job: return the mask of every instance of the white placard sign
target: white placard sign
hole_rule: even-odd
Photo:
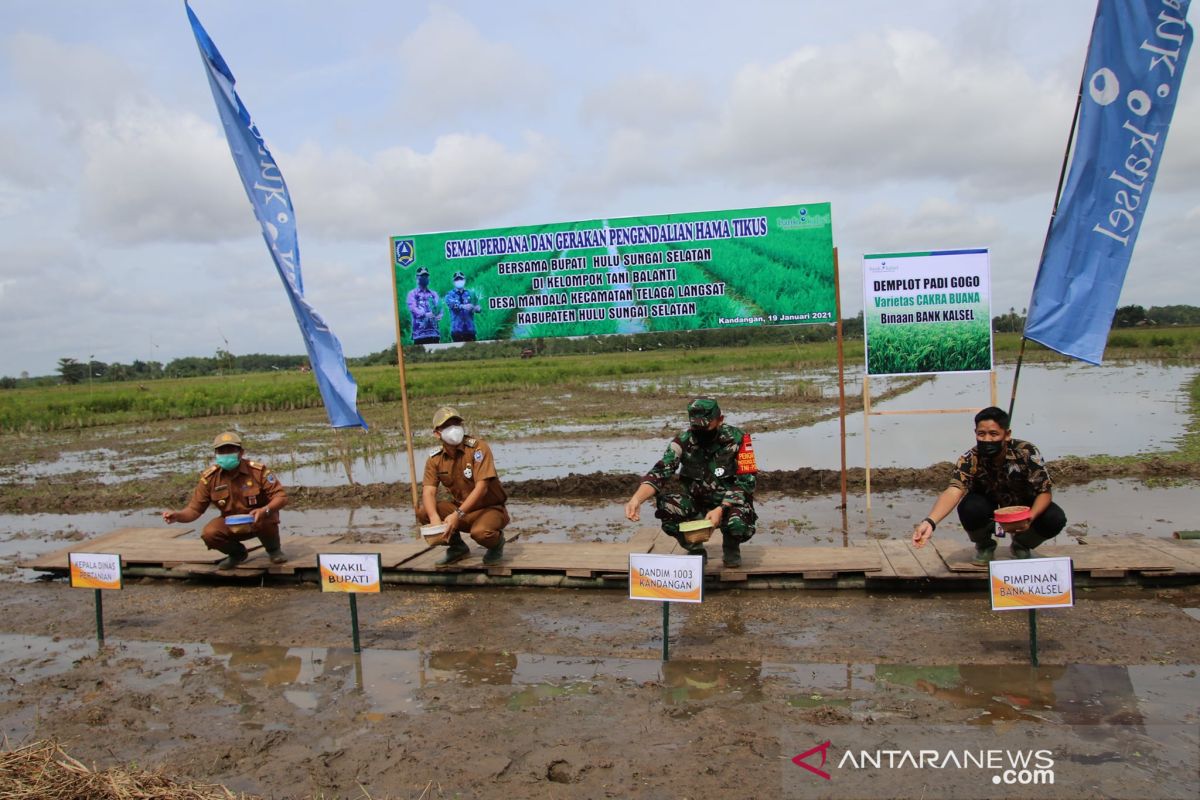
[[[69,553],[70,586],[74,588],[85,588],[119,590],[123,588],[123,581],[120,554]]]
[[[323,553],[317,555],[322,592],[376,593],[380,591],[381,556],[377,553],[369,554],[337,554]]]
[[[989,568],[992,611],[1073,607],[1073,584],[1072,559],[1065,557],[1049,558],[1021,559],[990,562]]]
[[[703,557],[697,556],[629,554],[629,575],[630,599],[672,602],[702,603],[703,573]]]

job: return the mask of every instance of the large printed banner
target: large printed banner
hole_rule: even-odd
[[[984,249],[864,255],[864,316],[867,375],[882,375],[988,371],[992,368],[992,345],[989,253]]]
[[[824,203],[564,223],[496,229],[392,237],[394,283],[402,344],[616,334],[741,326],[835,322],[836,305],[830,204]]]

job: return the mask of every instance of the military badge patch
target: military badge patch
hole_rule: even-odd
[[[477,449],[474,453],[473,457],[476,462],[481,462],[483,459],[483,453]]]
[[[742,441],[737,454],[737,474],[741,475],[746,474],[757,474],[756,462],[750,435],[744,433]]]

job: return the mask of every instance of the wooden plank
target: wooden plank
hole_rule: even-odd
[[[634,535],[627,543],[629,552],[636,553],[650,553],[655,541],[662,532],[659,528],[642,527],[638,529]]]
[[[794,573],[831,571],[836,572],[878,572],[882,569],[879,551],[860,548],[822,547],[792,547],[782,546],[760,547],[744,546],[742,550],[743,556],[743,569],[751,573],[764,572]]]
[[[802,577],[806,580],[828,580],[836,578],[838,573],[834,571],[806,571],[802,573]]]
[[[1115,569],[1094,569],[1089,572],[1090,577],[1095,578],[1124,578],[1127,574],[1127,570]]]
[[[90,539],[72,543],[68,546],[40,556],[32,561],[19,564],[23,567],[34,569],[69,569],[68,553],[75,552],[117,553],[127,563],[152,563],[164,561],[216,561],[224,556],[207,549],[199,538],[185,540],[181,537],[195,530],[190,528],[183,529],[130,527],[118,529]]]
[[[265,569],[275,573],[290,574],[299,569],[317,569],[317,552],[347,552],[340,549],[334,543],[341,537],[337,535],[317,536],[281,536],[280,547],[288,557],[288,561],[280,566],[271,563],[265,549],[259,548],[252,552],[250,556],[239,568],[258,569]],[[364,552],[375,552],[373,549]]]
[[[954,577],[931,541],[922,548],[911,547],[910,552],[925,571],[928,578],[933,579],[942,579]]]
[[[885,553],[877,540],[867,540],[869,541],[855,542],[850,546],[875,552],[879,556],[880,570],[872,574],[872,579],[889,579],[897,577],[896,573]]]
[[[317,569],[317,554],[322,553],[345,554],[380,554],[380,561],[382,569],[394,569],[412,556],[432,549],[422,541],[412,541],[400,543],[341,542],[338,536],[326,536],[322,537],[291,537],[280,542],[289,559],[286,565],[293,570],[302,569]]]
[[[914,548],[908,541],[898,540],[884,540],[877,543],[883,556],[887,559],[894,573],[895,577],[903,579],[926,578],[927,573],[924,567],[914,554]]]
[[[1035,550],[1035,555],[1041,557],[1069,557],[1073,559],[1073,566],[1075,571],[1110,570],[1121,570],[1130,571],[1170,569],[1173,561],[1159,550],[1142,544],[1117,544],[1101,543],[1078,547],[1045,545]]]
[[[1156,540],[1146,542],[1146,546],[1151,547],[1158,552],[1162,553],[1172,560],[1175,571],[1184,574],[1194,574],[1200,572],[1200,547],[1191,541]]]
[[[930,542],[950,572],[959,577],[977,577],[986,578],[988,571],[987,566],[981,566],[970,563],[975,555],[974,545],[963,546],[960,542],[939,542],[935,539]]]

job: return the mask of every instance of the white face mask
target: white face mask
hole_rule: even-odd
[[[455,287],[461,289],[465,287],[465,280],[457,280],[453,282]]]
[[[440,433],[440,437],[443,442],[451,446],[457,446],[463,441],[465,434],[464,426],[459,425],[452,425],[441,429]]]

